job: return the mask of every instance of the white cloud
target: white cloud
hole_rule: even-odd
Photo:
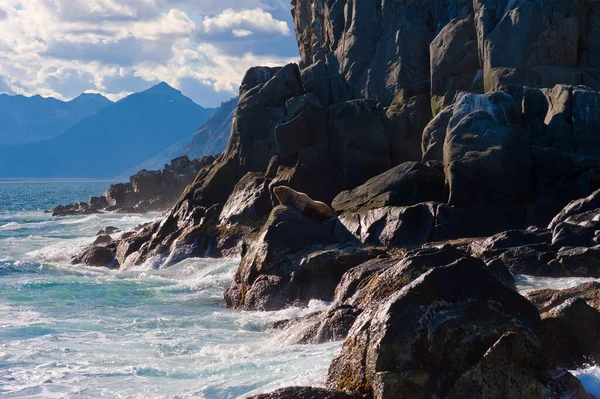
[[[292,61],[295,48],[288,23],[275,17],[284,18],[290,11],[280,7],[277,0],[112,0],[0,0],[0,55],[0,92],[31,95],[36,94],[69,100],[82,92],[99,92],[114,100],[136,91],[142,90],[159,81],[164,81],[176,87],[194,80],[207,89],[195,100],[208,105],[213,101],[210,91],[221,93],[221,97],[233,96],[246,70],[254,65],[279,65]],[[262,45],[265,41],[280,40],[286,39],[294,51],[285,51],[286,56],[278,54],[280,47]],[[241,46],[240,37],[247,38]]]
[[[248,30],[242,29],[236,29],[232,30],[233,35],[237,37],[245,37],[250,36],[254,33],[253,32]]]
[[[272,14],[259,8],[254,9],[238,11],[231,9],[224,10],[222,13],[214,17],[208,17],[203,20],[202,25],[207,33],[220,32],[246,26],[251,27],[261,32],[274,33],[278,33],[284,35],[291,35],[291,31],[286,21],[281,21],[274,18]]]

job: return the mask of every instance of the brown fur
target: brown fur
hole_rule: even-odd
[[[278,186],[273,189],[273,192],[281,205],[289,205],[299,210],[312,219],[322,221],[330,218],[334,216],[333,210],[326,204],[322,202],[312,200],[309,196],[304,193],[298,192],[286,186]]]

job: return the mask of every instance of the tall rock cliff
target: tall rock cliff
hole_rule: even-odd
[[[122,244],[129,249],[118,252],[119,262],[126,266],[152,259],[159,264],[170,264],[186,256],[217,256],[245,251],[240,239],[254,228],[263,226],[276,202],[271,193],[274,186],[287,185],[318,200],[334,204],[344,226],[364,243],[401,247],[408,237],[424,241],[493,234],[506,229],[546,224],[568,201],[585,196],[600,187],[600,141],[596,133],[600,125],[600,90],[597,33],[600,4],[597,0],[564,1],[554,0],[396,0],[293,0],[292,11],[302,61],[279,68],[254,67],[243,79],[228,146],[214,164],[203,169],[166,218]]]

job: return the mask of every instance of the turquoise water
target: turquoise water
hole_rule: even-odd
[[[268,328],[274,321],[305,314],[327,306],[316,301],[307,309],[294,308],[268,313],[232,311],[224,306],[223,292],[238,264],[237,259],[215,260],[189,259],[163,271],[142,269],[122,273],[70,265],[69,259],[80,247],[93,241],[96,232],[107,225],[128,229],[153,219],[157,215],[93,215],[84,217],[54,218],[42,212],[59,204],[85,201],[103,191],[109,182],[40,181],[0,181],[0,398],[236,398],[266,392],[289,385],[322,385],[330,362],[340,348],[340,343],[300,346],[287,344],[289,337],[269,332]]]

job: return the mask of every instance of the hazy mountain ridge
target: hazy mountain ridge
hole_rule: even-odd
[[[143,169],[152,170],[157,170],[161,169],[173,159],[183,155],[187,156],[191,159],[198,159],[212,155],[216,155],[224,151],[230,136],[233,119],[238,98],[234,98],[228,101],[223,102],[213,115],[197,130],[193,136],[177,142],[146,160],[123,173],[124,177],[131,175]]]
[[[14,145],[30,143],[52,138],[58,136],[85,118],[93,115],[114,103],[102,95],[84,93],[70,101],[63,101],[50,97],[46,98],[38,95],[29,97],[18,95],[13,96],[5,94],[0,94],[0,145]]]
[[[187,138],[214,113],[215,109],[205,109],[165,83],[161,83],[145,91],[128,96],[97,113],[82,120],[58,137],[32,144],[0,147],[0,177],[113,177],[121,174],[176,143]]]

